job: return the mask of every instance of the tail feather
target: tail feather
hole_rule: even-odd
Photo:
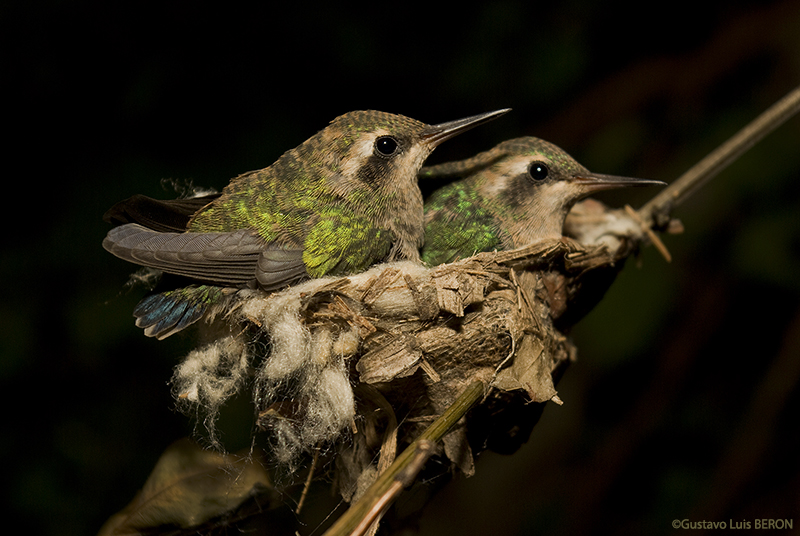
[[[205,316],[212,306],[217,304],[222,300],[223,292],[221,288],[205,285],[188,287],[150,295],[141,300],[134,310],[137,327],[143,328],[146,336],[153,337],[161,340],[190,326]]]

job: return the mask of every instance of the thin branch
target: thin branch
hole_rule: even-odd
[[[623,207],[630,217],[639,224],[655,247],[661,253],[668,264],[672,259],[671,255],[663,242],[658,235],[651,227],[652,222],[647,222],[643,221],[639,213],[633,209],[630,205],[627,204]]]
[[[302,493],[295,511],[295,514],[299,514],[301,511],[303,506],[312,482],[315,471],[318,463],[319,457],[319,447],[314,452],[313,460],[308,473]]]
[[[781,125],[800,110],[800,86],[793,90],[695,165],[638,210],[640,218],[650,226],[654,224],[659,227],[663,227],[668,223],[672,210],[701,186],[714,177],[765,136]]]
[[[414,479],[431,453],[432,445],[441,440],[444,436],[469,410],[484,395],[484,384],[480,381],[474,381],[464,391],[443,414],[424,430],[416,440],[398,456],[394,463],[371,485],[361,498],[348,509],[328,530],[324,536],[347,536],[363,534],[382,511],[386,509],[403,488],[408,486]]]

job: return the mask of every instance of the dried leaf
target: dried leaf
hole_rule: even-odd
[[[403,335],[390,341],[389,343],[362,356],[356,365],[356,369],[360,375],[360,381],[368,384],[391,381],[396,378],[404,377],[413,373],[416,369],[422,356],[422,353],[413,335]]]
[[[500,371],[492,386],[507,391],[523,388],[534,402],[544,402],[553,398],[557,393],[552,380],[552,361],[541,340],[528,334],[522,340],[517,351],[513,362],[511,366]]]
[[[399,270],[390,267],[385,269],[378,277],[370,281],[368,286],[361,297],[361,301],[369,306],[376,301],[402,274]]]
[[[454,463],[465,476],[469,477],[475,475],[475,467],[473,455],[468,440],[465,426],[461,425],[456,427],[443,437],[443,441],[445,454],[449,460]]]
[[[483,301],[485,288],[485,283],[478,278],[455,270],[448,270],[433,276],[438,295],[438,305],[441,310],[452,313],[459,317],[464,316],[464,308],[471,304]]]
[[[412,277],[405,273],[403,275],[407,286],[411,290],[413,299],[417,309],[418,314],[421,320],[428,321],[435,319],[439,312],[438,303],[435,286],[431,284],[416,285]]]
[[[99,536],[133,535],[164,525],[185,528],[199,525],[211,519],[230,512],[255,495],[272,489],[271,481],[261,464],[255,459],[223,454],[214,451],[204,450],[185,438],[173,444],[163,453],[141,491],[127,507],[110,518],[99,532]]]

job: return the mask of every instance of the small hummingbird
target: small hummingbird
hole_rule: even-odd
[[[418,172],[433,149],[445,140],[508,112],[504,109],[431,126],[407,117],[376,111],[353,111],[337,117],[325,128],[294,149],[287,151],[270,167],[236,176],[220,194],[188,199],[161,201],[138,195],[116,204],[103,217],[115,226],[102,243],[105,249],[123,260],[190,279],[188,286],[147,296],[134,310],[137,326],[145,328],[145,335],[164,338],[201,319],[210,307],[244,287],[275,291],[304,279],[360,272],[378,261],[403,259],[418,260],[424,236],[422,195],[416,180]]]
[[[556,145],[534,137],[521,137],[503,142],[491,149],[468,159],[422,168],[420,178],[462,178],[432,193],[425,205],[425,240],[421,259],[432,266],[487,251],[516,249],[546,238],[561,238],[566,214],[577,201],[595,192],[617,188],[665,183],[659,181],[622,177],[592,173]]]

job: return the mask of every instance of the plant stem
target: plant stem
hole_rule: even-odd
[[[416,440],[398,456],[394,463],[371,485],[361,498],[348,509],[326,532],[323,536],[352,536],[363,534],[378,515],[387,508],[402,489],[411,483],[421,469],[426,459],[430,456],[433,444],[441,440],[444,436],[469,410],[484,394],[484,384],[480,381],[474,381],[464,391],[443,414],[424,430]]]
[[[800,86],[790,92],[729,139],[688,170],[680,177],[638,210],[640,218],[649,226],[665,227],[669,221],[672,210],[701,186],[714,177],[760,140],[790,118],[800,110]]]

